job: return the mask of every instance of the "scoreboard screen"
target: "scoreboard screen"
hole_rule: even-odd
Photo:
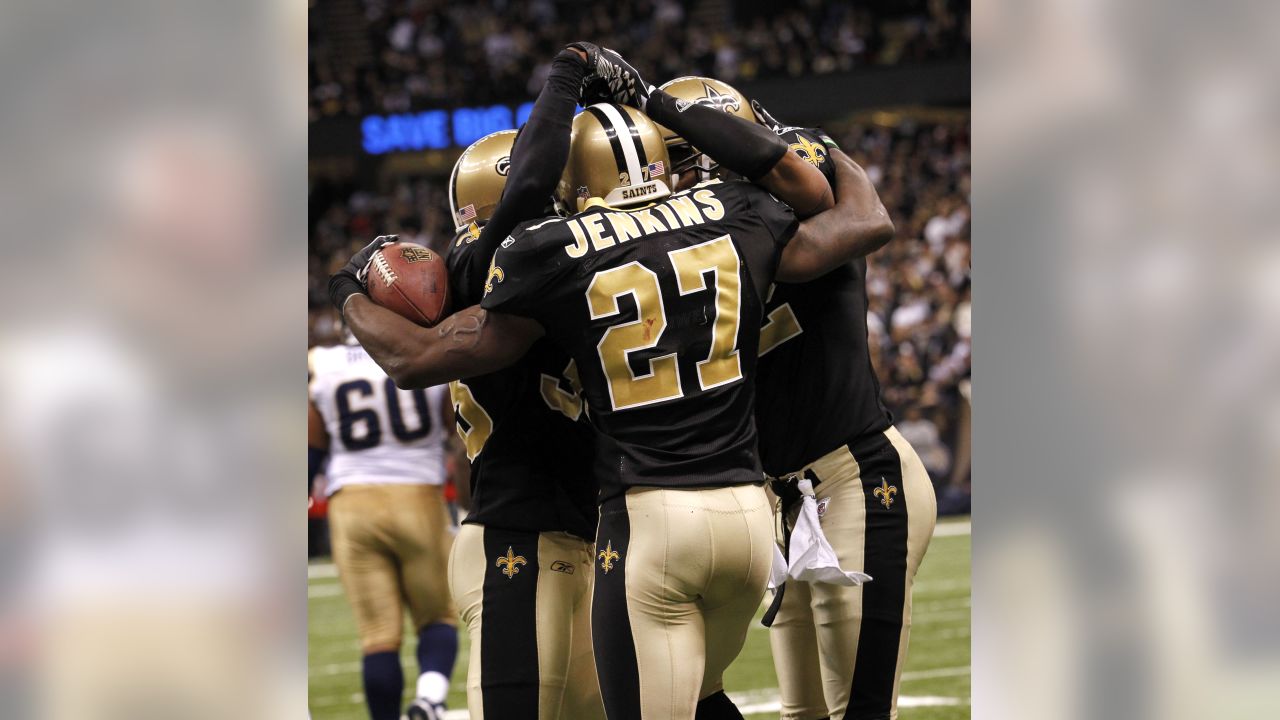
[[[364,117],[361,123],[362,145],[366,153],[376,155],[391,152],[410,152],[426,150],[441,150],[453,147],[465,147],[488,134],[522,126],[532,110],[533,102],[528,102],[518,106],[498,105],[387,115],[372,115]]]

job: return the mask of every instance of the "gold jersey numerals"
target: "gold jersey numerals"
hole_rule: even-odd
[[[685,295],[707,289],[703,273],[713,268],[715,272],[715,298],[716,316],[713,331],[713,341],[707,358],[697,363],[700,384],[703,390],[734,382],[742,378],[737,342],[740,318],[740,261],[728,234],[711,241],[687,248],[670,252],[669,256],[677,273],[677,282],[680,294]]]
[[[479,455],[493,430],[493,421],[487,412],[477,401],[469,387],[461,381],[454,381],[449,384],[450,397],[458,420],[455,424],[457,433],[464,443],[468,460],[473,461]]]
[[[799,321],[789,303],[784,303],[768,313],[767,320],[762,326],[758,346],[758,356],[763,356],[783,343],[800,335],[802,331]]]
[[[609,327],[596,347],[609,388],[612,406],[615,411],[643,406],[683,397],[675,353],[648,360],[649,372],[638,376],[633,372],[628,359],[631,353],[656,347],[668,325],[657,274],[635,261],[625,265],[597,273],[587,289],[587,298],[592,320],[620,314],[618,298],[630,294],[637,306],[637,319]],[[743,378],[737,345],[741,305],[741,261],[728,234],[710,241],[669,252],[668,257],[675,270],[679,294],[684,295],[706,290],[704,272],[715,271],[715,318],[709,356],[697,362],[699,384],[705,390],[737,381]]]
[[[563,386],[561,377],[557,377],[542,373],[540,379],[540,390],[544,401],[550,409],[561,413],[571,420],[576,422],[581,417],[584,407],[584,403],[581,394],[581,388],[575,362],[571,359],[562,374],[562,378],[569,383],[570,390],[566,391]]]
[[[610,317],[620,313],[618,298],[628,293],[632,296],[639,312],[636,320],[608,327],[596,348],[609,386],[611,403],[614,410],[637,407],[680,397],[682,392],[674,353],[649,360],[649,373],[636,377],[628,364],[628,353],[655,347],[667,325],[657,274],[634,261],[622,266],[597,273],[586,291],[592,320]]]

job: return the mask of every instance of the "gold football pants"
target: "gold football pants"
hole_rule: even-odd
[[[359,484],[342,487],[331,499],[328,510],[334,560],[346,594],[353,610],[364,654],[399,649],[401,642],[404,608],[408,608],[415,630],[437,621],[454,625],[456,616],[445,579],[451,538],[448,528],[447,514],[440,486],[397,484]]]
[[[449,586],[471,637],[467,681],[468,707],[472,720],[596,720],[604,717],[592,653],[590,623],[592,544],[566,533],[538,533],[506,530],[474,524],[464,524],[456,538],[449,564]]]
[[[772,521],[768,498],[761,485],[679,490],[637,487],[603,504],[596,544],[596,589],[593,603],[592,628],[598,673],[609,720],[692,720],[698,700],[722,690],[722,673],[742,649],[751,621],[763,597],[772,558]]]
[[[931,481],[916,453],[894,427],[836,450],[796,473],[814,480],[823,531],[845,570],[863,570],[874,579],[858,588],[787,580],[780,608],[769,633],[781,694],[783,720],[812,720],[819,718],[870,720],[897,719],[898,688],[911,626],[912,583],[933,534],[937,509]]]

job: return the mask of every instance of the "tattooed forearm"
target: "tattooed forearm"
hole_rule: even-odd
[[[474,349],[479,344],[488,320],[488,314],[485,310],[478,308],[471,308],[448,317],[439,327],[438,332],[439,337],[449,343],[445,351],[456,352]]]
[[[357,295],[348,304],[345,316],[354,333],[372,357],[402,389],[425,387],[498,370],[519,359],[533,342],[544,333],[535,321],[499,313],[491,313],[477,306],[467,308],[451,315],[433,328],[422,327],[374,303],[363,295]]]

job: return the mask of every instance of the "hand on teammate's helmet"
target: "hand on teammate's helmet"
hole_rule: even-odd
[[[570,43],[569,47],[579,49],[587,54],[588,71],[583,80],[581,100],[584,105],[600,102],[612,102],[631,106],[643,111],[653,89],[629,63],[616,51],[587,42]]]
[[[374,253],[385,245],[399,241],[398,235],[380,235],[351,257],[347,263],[330,277],[328,287],[331,300],[340,313],[349,297],[353,294],[367,292],[366,282],[369,268]]]
[[[775,133],[779,133],[782,128],[786,126],[771,115],[758,100],[751,99],[750,103],[751,107],[759,121],[764,125],[772,129]]]
[[[564,46],[552,61],[564,59],[576,62],[587,68],[587,64],[590,60],[590,54],[584,49],[580,47],[578,42]]]

